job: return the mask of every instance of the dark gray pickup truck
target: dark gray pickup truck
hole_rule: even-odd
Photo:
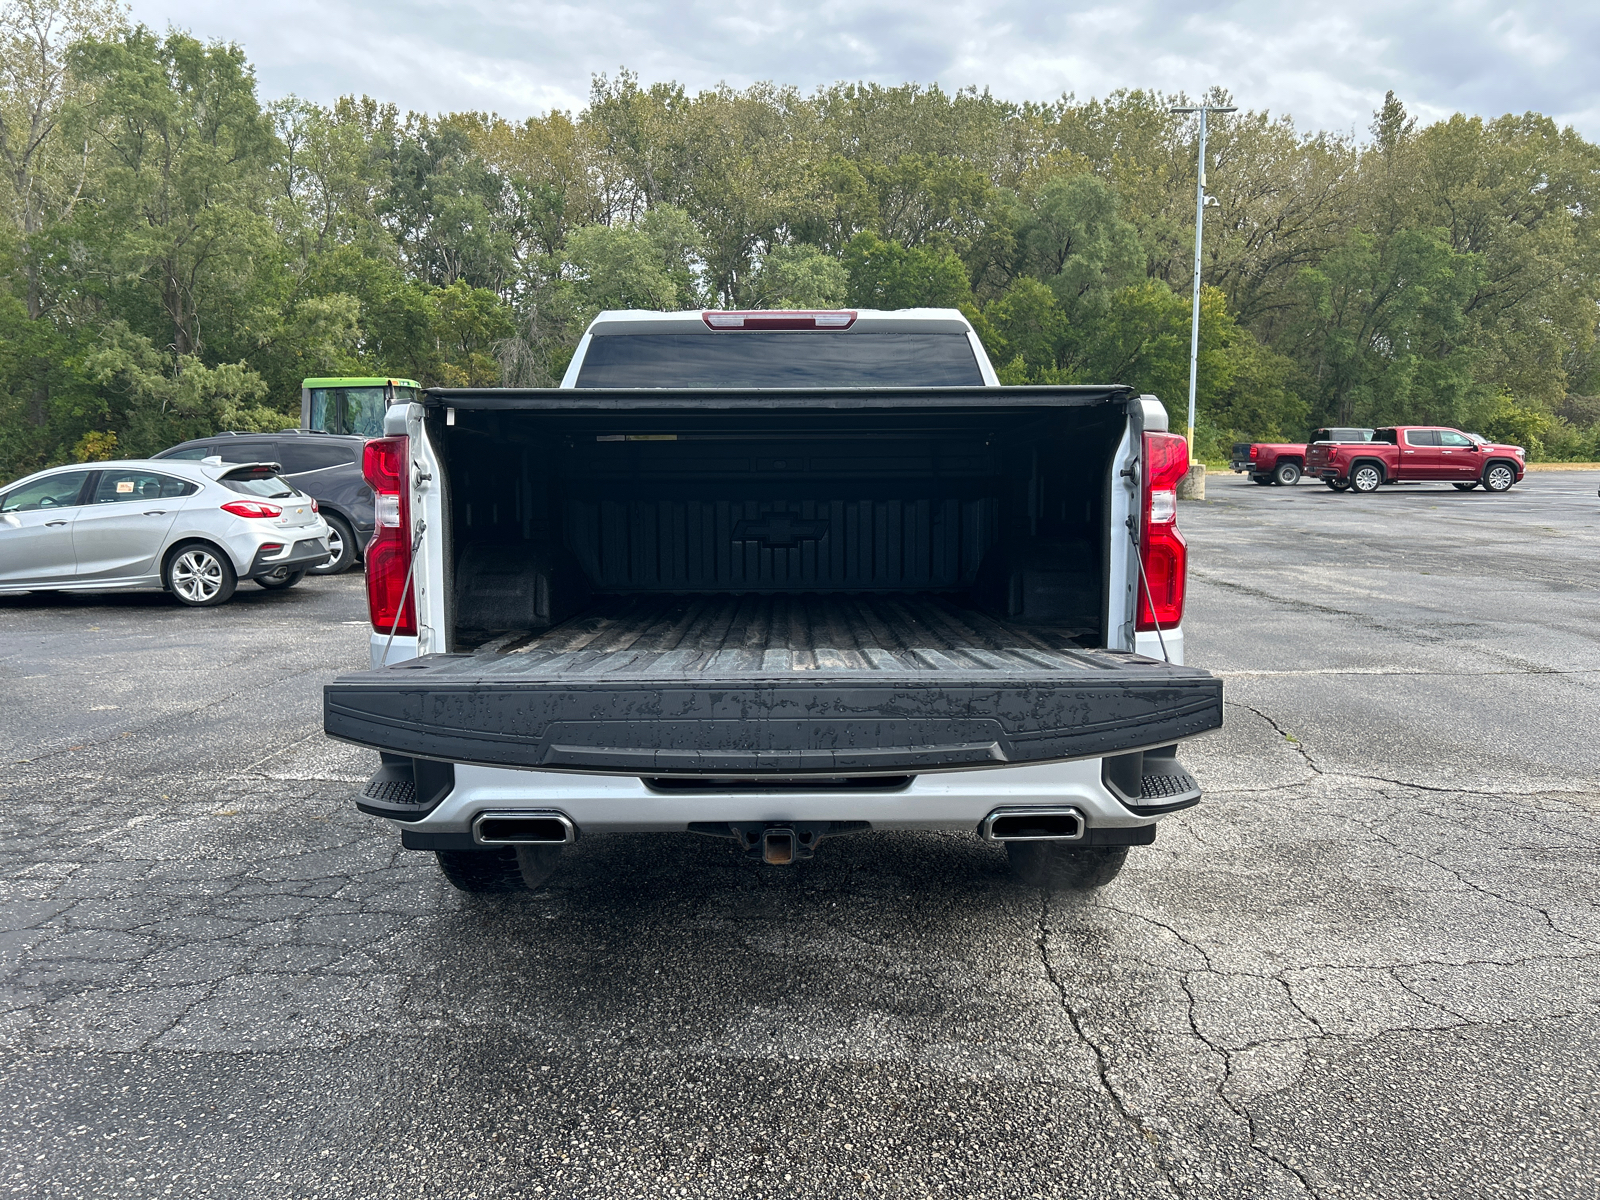
[[[603,314],[591,328],[561,389],[436,390],[389,413],[388,435],[366,449],[380,525],[367,554],[374,668],[332,682],[324,694],[327,733],[380,751],[382,764],[357,803],[396,824],[405,846],[436,852],[447,877],[466,890],[502,890],[540,883],[575,837],[612,832],[692,832],[730,838],[770,864],[806,859],[830,836],[884,829],[964,830],[1004,848],[1025,880],[1052,888],[1104,884],[1165,815],[1198,802],[1201,790],[1176,757],[1178,743],[1222,724],[1221,681],[1181,663],[1186,550],[1176,526],[1175,488],[1188,460],[1159,403],[1121,386],[1000,388],[968,324],[953,310],[902,313]]]

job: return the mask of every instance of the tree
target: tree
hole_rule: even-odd
[[[849,304],[861,308],[896,309],[915,307],[955,307],[970,298],[970,283],[961,260],[950,251],[919,247],[909,248],[896,241],[887,241],[868,231],[856,235],[846,247],[842,260],[849,279]]]
[[[107,165],[78,217],[79,233],[93,253],[99,291],[125,310],[147,300],[150,311],[139,314],[138,324],[181,357],[203,352],[211,315],[247,310],[261,259],[271,260],[275,237],[265,212],[271,167],[279,147],[256,101],[253,77],[237,45],[205,44],[174,30],[161,39],[141,25],[112,39],[80,41],[72,54],[74,68],[97,88],[95,136]]]
[[[357,245],[369,253],[390,254],[396,243],[383,225],[378,210],[392,190],[390,147],[398,140],[398,116],[393,106],[345,97],[329,109],[290,96],[270,105],[267,111],[282,151],[273,164],[273,185],[269,210],[281,235],[303,264],[313,255],[346,245]]]
[[[574,231],[566,242],[578,313],[583,323],[602,309],[623,308],[676,309],[697,303],[693,262],[698,246],[697,232],[682,210],[664,205],[651,209],[638,224],[592,225]]]
[[[1478,287],[1480,265],[1474,256],[1453,252],[1441,230],[1404,229],[1383,238],[1355,231],[1317,267],[1304,269],[1299,280],[1305,311],[1294,333],[1302,368],[1316,390],[1316,416],[1341,425],[1393,422],[1451,423],[1460,419],[1474,392],[1474,353],[1465,309]]]
[[[0,188],[11,223],[18,233],[17,257],[25,278],[25,301],[30,318],[39,319],[45,306],[35,241],[42,230],[70,218],[83,193],[94,165],[92,130],[72,120],[90,99],[79,75],[72,69],[68,49],[73,42],[106,34],[120,22],[121,6],[106,0],[9,0],[0,7],[0,155],[5,187]]]
[[[508,297],[516,278],[516,242],[511,228],[509,184],[474,152],[470,122],[451,117],[435,119],[413,114],[395,138],[390,154],[392,183],[378,209],[409,270],[424,283],[445,287],[459,279],[476,288],[486,288]]]
[[[816,308],[835,308],[845,303],[850,287],[849,274],[837,258],[814,246],[804,245],[780,245],[772,248],[759,262],[743,304],[753,308],[795,309]]]
[[[157,349],[147,337],[130,329],[125,323],[115,322],[106,329],[100,346],[87,357],[86,372],[102,389],[107,412],[124,432],[118,438],[126,454],[144,456],[177,442],[223,430],[266,431],[284,427],[285,409],[265,404],[269,389],[265,381],[243,362],[208,367],[191,355],[172,356]]]

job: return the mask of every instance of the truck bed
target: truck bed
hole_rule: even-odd
[[[998,620],[938,595],[912,593],[891,595],[780,594],[652,595],[608,598],[581,616],[543,633],[503,633],[439,675],[535,678],[623,677],[648,678],[712,676],[726,678],[790,672],[1030,672],[1092,669],[1098,661],[1080,645],[1092,632],[1058,624],[1029,625]]]
[[[653,775],[899,773],[1098,756],[1162,745],[1221,726],[1221,682],[1206,672],[1076,643],[1076,629],[998,620],[933,594],[894,595],[650,595],[610,598],[548,632],[508,632],[465,654],[433,655],[337,679],[325,689],[325,726],[329,734],[393,753],[460,763]]]

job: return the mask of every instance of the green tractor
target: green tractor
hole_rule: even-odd
[[[417,399],[421,390],[419,384],[411,380],[391,378],[344,377],[340,378],[306,378],[302,384],[301,430],[375,438],[383,436],[383,423],[387,408],[394,403],[407,403]]]

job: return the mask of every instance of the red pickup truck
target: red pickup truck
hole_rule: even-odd
[[[1374,430],[1359,428],[1329,428],[1316,430],[1307,443],[1278,444],[1268,443],[1234,443],[1231,465],[1235,473],[1248,473],[1257,485],[1294,485],[1306,471],[1306,454],[1309,445],[1321,441],[1348,442],[1365,442],[1371,439]]]
[[[1458,490],[1467,491],[1482,485],[1489,492],[1504,492],[1522,479],[1525,471],[1525,452],[1522,447],[1490,443],[1478,437],[1448,427],[1401,427],[1374,430],[1371,442],[1356,444],[1317,442],[1308,447],[1305,471],[1337,491],[1373,492],[1385,484],[1428,481],[1449,482]]]

